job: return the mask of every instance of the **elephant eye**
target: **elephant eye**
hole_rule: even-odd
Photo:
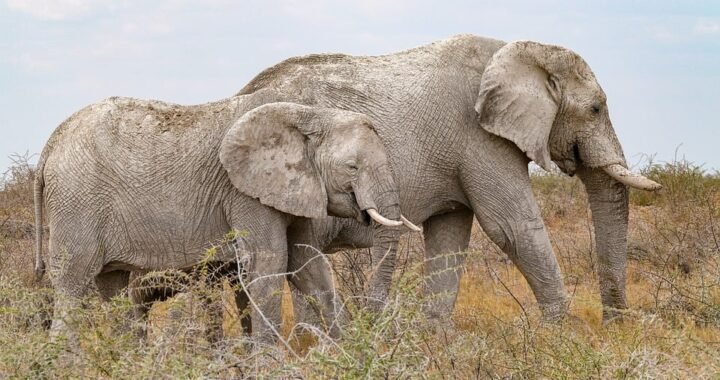
[[[592,105],[591,108],[591,112],[594,114],[599,114],[600,110],[600,106],[598,105]]]
[[[347,167],[351,170],[354,171],[358,170],[357,163],[353,161],[350,161],[346,163]]]

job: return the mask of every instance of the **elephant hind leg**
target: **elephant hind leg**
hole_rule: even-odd
[[[69,346],[72,351],[80,348],[79,337],[77,333],[77,310],[83,307],[82,297],[75,294],[69,294],[60,289],[56,289],[54,296],[53,316],[50,328],[49,334],[51,341],[56,342],[62,337],[66,338]]]
[[[78,310],[84,308],[85,298],[95,293],[96,287],[95,279],[101,272],[103,264],[99,245],[87,235],[78,235],[78,231],[64,228],[68,225],[51,230],[49,267],[52,286],[54,290],[54,303],[53,318],[50,330],[50,336],[53,341],[57,340],[59,336],[66,336],[73,349],[79,347],[76,333],[80,321],[78,317],[82,315]]]
[[[94,287],[92,283],[94,276],[78,274],[78,272],[71,269],[62,268],[57,270],[53,277],[54,297],[53,316],[50,331],[51,340],[55,341],[62,336],[66,337],[72,349],[79,348],[79,340],[77,334],[78,323],[80,323],[78,310],[85,308],[84,299],[91,294]]]
[[[445,318],[452,313],[457,296],[465,258],[464,252],[469,244],[473,219],[473,214],[470,210],[464,209],[457,211],[433,216],[424,223],[425,257],[425,291],[428,302],[426,308],[426,313],[430,318],[439,319]]]

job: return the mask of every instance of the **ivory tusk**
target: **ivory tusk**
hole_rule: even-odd
[[[399,226],[403,224],[403,222],[401,221],[395,221],[388,219],[384,217],[375,209],[370,208],[366,210],[370,217],[378,223],[387,226]]]
[[[619,164],[613,164],[602,167],[603,170],[610,176],[625,185],[639,189],[650,191],[656,191],[661,189],[662,185],[643,176],[632,172]]]
[[[403,224],[411,230],[416,232],[420,232],[422,231],[421,228],[420,228],[411,222],[406,218],[402,215],[401,214],[400,218]]]

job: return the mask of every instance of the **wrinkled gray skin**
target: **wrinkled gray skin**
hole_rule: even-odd
[[[383,147],[368,117],[358,113],[283,102],[269,90],[249,95],[239,96],[212,103],[188,106],[125,98],[112,98],[82,109],[59,126],[49,140],[40,159],[36,184],[36,217],[39,224],[44,207],[49,223],[49,264],[51,280],[57,294],[51,334],[65,331],[69,310],[95,287],[107,298],[128,283],[128,271],[141,271],[190,268],[202,259],[209,242],[220,240],[231,229],[245,232],[237,242],[242,252],[251,254],[246,269],[249,273],[249,295],[260,305],[252,310],[253,334],[268,341],[275,338],[260,316],[261,311],[275,329],[280,324],[280,294],[283,276],[272,275],[286,272],[288,261],[287,237],[312,228],[312,219],[329,215],[357,219],[363,225],[370,221],[366,209],[391,210],[398,213],[387,217],[397,220],[399,216],[398,196]],[[325,321],[336,322],[337,310],[329,271],[319,259],[317,265],[290,280],[305,294],[317,297]],[[317,244],[311,233],[295,242]],[[235,261],[233,254],[215,259],[221,262]],[[36,271],[41,276],[44,264],[38,259]],[[42,251],[42,235],[38,235],[38,252]],[[382,226],[377,231],[399,228]],[[338,333],[334,324],[330,332]]]
[[[561,47],[531,42],[506,42],[467,35],[463,35],[399,53],[374,57],[360,57],[336,54],[294,57],[263,71],[238,93],[248,94],[267,88],[286,94],[299,94],[301,103],[361,112],[371,117],[386,148],[400,194],[403,212],[413,223],[424,223],[426,291],[432,300],[427,309],[431,317],[444,318],[453,310],[464,259],[462,255],[445,256],[467,249],[474,215],[491,240],[506,252],[527,279],[546,318],[555,319],[565,314],[567,292],[530,184],[527,165],[531,159],[547,170],[554,161],[567,175],[578,174],[586,188],[593,214],[604,321],[617,316],[617,310],[626,308],[625,283],[628,210],[628,184],[652,190],[660,186],[626,171],[623,153],[610,121],[605,95],[587,63],[574,52]],[[388,234],[385,239],[376,239],[371,253],[376,264],[382,256],[386,257],[372,283],[372,294],[382,300],[387,294],[394,267],[396,237]],[[335,231],[334,244],[354,244],[353,237],[364,234]],[[613,168],[626,172],[615,175],[623,184],[606,173]],[[298,256],[291,263],[294,268],[302,263]],[[362,226],[348,227],[357,231]]]

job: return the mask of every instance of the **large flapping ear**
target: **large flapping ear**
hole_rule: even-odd
[[[291,103],[280,102],[267,104],[256,108],[243,115],[228,131],[220,147],[220,159],[234,186],[246,195],[259,199],[261,203],[292,215],[316,218],[327,215],[327,197],[325,187],[313,162],[308,144],[309,136],[320,131],[314,128],[317,117],[312,107]]]
[[[553,69],[557,64],[559,47],[524,41],[519,41],[505,45],[493,55],[482,76],[480,91],[475,108],[478,113],[481,127],[491,133],[513,142],[532,160],[545,169],[550,171],[551,165],[548,143],[550,134],[560,102],[560,84],[553,74]]]

